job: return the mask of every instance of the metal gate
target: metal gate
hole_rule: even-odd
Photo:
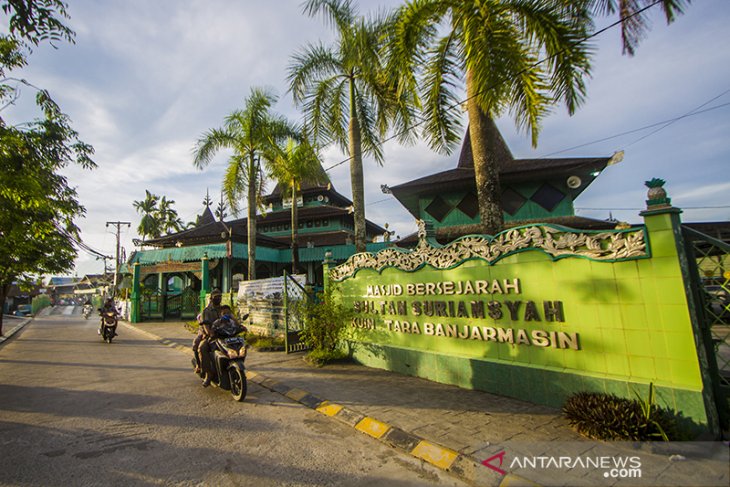
[[[162,320],[164,315],[164,295],[158,290],[143,292],[140,302],[140,319],[143,321]]]
[[[186,288],[182,293],[166,296],[165,309],[164,318],[193,319],[197,314],[199,310],[199,294],[191,288]]]
[[[682,227],[688,258],[688,263],[692,279],[692,288],[695,303],[698,303],[698,316],[707,359],[707,365],[713,384],[713,389],[718,407],[718,414],[721,424],[726,427],[730,421],[730,245],[720,240],[711,237],[686,226]]]
[[[284,275],[284,294],[285,326],[285,339],[286,353],[290,353],[308,350],[309,348],[300,335],[304,328],[305,324],[300,321],[296,308],[296,303],[300,303],[306,300],[315,299],[305,288],[290,275],[286,273]]]

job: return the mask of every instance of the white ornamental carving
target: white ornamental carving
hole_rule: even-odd
[[[547,225],[514,228],[498,234],[494,237],[477,235],[466,236],[456,240],[445,246],[432,246],[426,238],[425,228],[419,228],[419,241],[417,247],[412,250],[393,248],[384,249],[375,254],[367,252],[353,255],[344,263],[329,270],[332,281],[339,281],[354,276],[359,269],[373,269],[379,272],[386,267],[392,267],[405,271],[414,271],[427,264],[439,270],[453,268],[470,259],[479,259],[492,263],[511,254],[526,250],[541,250],[556,259],[568,257],[581,257],[599,261],[614,261],[649,257],[646,249],[645,230],[641,228],[636,230],[618,230],[595,233],[579,233],[567,228]]]

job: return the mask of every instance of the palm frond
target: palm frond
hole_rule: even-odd
[[[194,149],[194,158],[193,163],[196,168],[202,169],[210,163],[217,152],[222,149],[235,146],[235,137],[228,131],[221,129],[211,129],[203,134],[198,140]]]
[[[322,14],[326,22],[337,28],[338,32],[342,33],[347,31],[354,21],[357,16],[357,9],[353,4],[352,0],[307,0],[304,4],[303,13],[311,17]]]
[[[455,35],[448,35],[441,38],[429,59],[427,60],[424,71],[424,84],[430,89],[423,95],[425,104],[429,109],[426,115],[425,133],[431,148],[441,153],[450,153],[454,146],[461,137],[462,123],[458,113],[454,108],[459,105],[459,100],[454,91],[457,86],[460,69],[457,52],[458,48]]]
[[[638,12],[654,2],[650,0],[590,0],[593,11],[596,15],[609,16],[617,12],[622,20],[621,27],[623,53],[632,56],[641,41],[645,36],[650,26],[648,18],[648,11]],[[661,5],[667,25],[671,23],[684,12],[685,7],[691,4],[691,0],[662,0]]]
[[[248,174],[246,167],[248,160],[245,156],[235,155],[230,158],[224,177],[222,189],[227,201],[233,215],[237,216],[240,211],[239,202],[249,183],[248,178]]]
[[[363,154],[371,154],[379,165],[383,164],[384,157],[382,147],[382,140],[378,134],[377,121],[377,107],[375,103],[368,99],[370,97],[355,88],[355,98],[350,102],[355,104],[360,130],[362,149]]]

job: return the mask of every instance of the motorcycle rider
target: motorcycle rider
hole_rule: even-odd
[[[88,319],[92,309],[92,305],[91,301],[88,297],[83,305],[82,313],[83,313],[84,318]]]
[[[221,308],[222,294],[219,289],[213,289],[210,296],[210,302],[207,307],[203,310],[202,319],[200,326],[201,338],[198,348],[199,364],[203,372],[203,386],[207,387],[210,383],[214,375],[210,346],[210,340],[214,334],[213,325],[221,316]]]
[[[104,315],[108,312],[113,313],[115,318],[119,317],[118,316],[118,311],[114,302],[113,297],[109,297],[105,302],[103,306],[100,310],[101,316],[101,321],[99,331],[98,329],[98,334],[102,334],[103,329],[104,325]],[[116,329],[117,325],[115,324],[112,329],[113,333],[113,336],[117,336]]]

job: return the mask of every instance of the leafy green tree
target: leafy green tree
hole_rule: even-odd
[[[144,200],[133,202],[133,206],[137,212],[143,215],[136,230],[144,240],[147,237],[157,238],[161,235],[160,223],[157,217],[159,210],[158,205],[159,197],[153,194],[149,190],[145,190],[146,196]]]
[[[269,163],[270,175],[280,186],[283,194],[289,191],[292,203],[291,208],[291,237],[292,259],[292,273],[297,273],[299,269],[299,252],[297,239],[298,229],[298,208],[296,203],[300,192],[302,183],[307,182],[314,184],[326,184],[329,180],[321,165],[321,160],[317,150],[305,135],[300,143],[289,137],[284,147],[280,147],[272,143],[272,154],[268,157]]]
[[[223,182],[223,190],[230,208],[234,214],[239,214],[239,199],[246,192],[248,207],[247,213],[248,253],[248,280],[256,279],[255,261],[256,241],[256,214],[263,181],[262,159],[270,147],[271,141],[279,142],[296,133],[286,119],[271,112],[271,108],[277,99],[274,95],[260,88],[254,88],[245,101],[243,109],[234,111],[226,117],[222,127],[205,132],[197,142],[194,152],[194,165],[201,170],[210,163],[217,152],[223,149],[231,149],[233,153],[228,160],[228,165]]]
[[[609,16],[617,14],[624,19],[621,24],[623,53],[628,55],[633,56],[638,45],[645,36],[650,26],[648,18],[648,10],[643,10],[655,4],[656,0],[588,0],[596,16],[604,15]],[[664,14],[667,24],[672,23],[678,15],[682,14],[686,6],[690,4],[692,0],[662,0],[660,4]]]
[[[39,96],[39,103],[44,110],[44,118],[25,125],[21,128],[0,124],[0,206],[3,210],[0,214],[0,303],[4,303],[7,292],[13,281],[30,279],[34,275],[66,272],[72,268],[77,253],[73,243],[79,239],[79,232],[73,220],[83,215],[85,210],[78,201],[76,191],[58,171],[70,164],[77,163],[86,168],[96,167],[90,157],[93,151],[91,147],[79,141],[67,118],[43,92]],[[0,314],[0,335],[2,332],[2,318]]]
[[[467,110],[481,222],[486,232],[494,234],[503,227],[498,159],[501,151],[507,150],[494,125],[494,119],[509,111],[519,127],[530,133],[534,146],[537,142],[541,119],[555,103],[564,102],[571,114],[581,102],[585,94],[584,78],[589,74],[589,49],[585,43],[576,44],[587,35],[590,24],[589,10],[582,2],[509,0],[412,0],[398,10],[389,45],[391,69],[404,74],[409,90],[416,91],[420,85],[425,112],[424,134],[432,148],[444,152],[450,152],[462,134],[461,114],[453,108],[459,106],[456,90],[465,85]],[[542,54],[549,62],[537,63]]]
[[[333,141],[345,152],[349,154],[356,251],[365,252],[366,229],[365,222],[362,154],[372,155],[379,165],[383,162],[382,140],[390,126],[407,142],[415,100],[409,91],[399,89],[398,79],[385,70],[381,53],[383,42],[382,34],[387,28],[387,19],[381,18],[366,19],[358,16],[356,9],[350,0],[308,0],[304,5],[304,12],[311,16],[321,14],[335,27],[337,38],[334,45],[310,44],[294,55],[290,65],[288,79],[295,103],[302,105],[308,124],[312,127],[315,140]]]
[[[69,119],[52,99],[47,91],[38,89],[35,101],[42,115],[31,122],[12,125],[0,116],[0,240],[0,305],[4,304],[8,289],[14,281],[31,281],[39,274],[67,272],[72,269],[77,252],[74,246],[79,237],[79,231],[73,220],[84,214],[84,208],[78,201],[76,191],[59,171],[71,164],[78,164],[87,169],[95,168],[95,164],[92,160],[93,148],[79,139],[77,132],[72,129]],[[18,90],[10,83],[16,80],[9,77],[11,72],[25,66],[31,48],[43,41],[73,40],[74,34],[59,18],[68,18],[65,3],[57,0],[0,0],[0,8],[9,21],[8,33],[0,36],[0,110],[6,110],[18,98]],[[2,313],[0,313],[0,334],[2,334]]]

